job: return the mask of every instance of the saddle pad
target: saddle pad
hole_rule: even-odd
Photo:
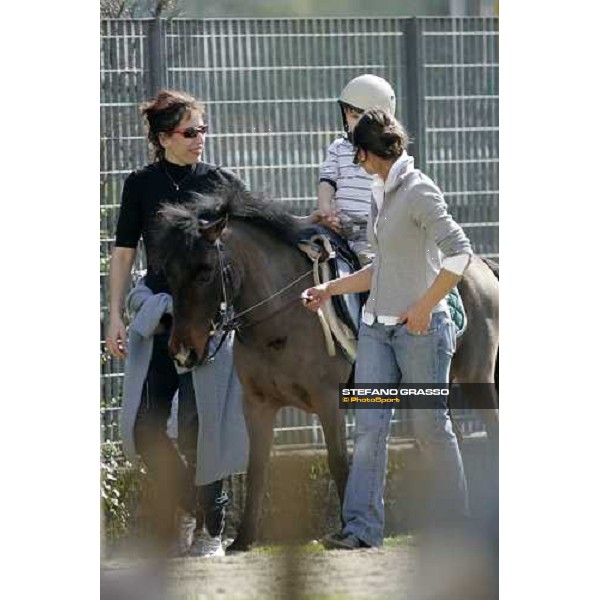
[[[335,253],[335,257],[327,259],[332,279],[351,274],[361,268],[360,261],[345,239],[327,228],[320,226],[312,226],[303,230],[303,235],[299,243],[319,243],[319,248],[323,242],[319,242],[319,236],[327,237]],[[336,314],[343,323],[350,328],[355,338],[358,338],[358,333],[361,310],[368,297],[367,292],[347,295],[337,295],[332,297],[332,303]]]
[[[446,298],[449,308],[451,317],[457,328],[457,337],[460,337],[466,329],[467,325],[467,317],[461,297],[457,288],[455,286],[451,291]]]
[[[336,253],[336,258],[328,259],[332,279],[355,272],[361,268],[360,261],[345,239],[327,228],[319,226],[312,226],[303,230],[303,236],[299,242],[315,242],[315,235],[321,235],[327,237]],[[336,313],[343,323],[348,326],[357,339],[362,307],[368,298],[368,293],[364,292],[356,294],[333,296],[332,301]],[[457,328],[457,338],[463,334],[467,326],[467,316],[458,290],[455,286],[446,298],[449,308],[451,317]]]
[[[356,339],[358,339],[358,333],[362,308],[368,296],[362,293],[355,293],[353,294],[337,295],[332,297],[332,302],[337,315],[343,323],[349,327]],[[352,274],[356,269],[349,265],[342,257],[337,257],[329,262],[332,273],[332,278],[335,278]]]

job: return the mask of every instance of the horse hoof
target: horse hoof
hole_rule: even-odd
[[[228,546],[226,550],[226,554],[229,554],[241,552],[246,552],[250,550],[252,545],[251,543],[246,542],[242,540],[236,539],[232,544]]]

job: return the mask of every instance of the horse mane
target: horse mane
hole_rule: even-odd
[[[293,245],[297,244],[300,227],[296,219],[287,212],[280,201],[275,200],[265,194],[251,192],[240,182],[234,181],[230,184],[219,187],[214,195],[220,204],[220,216],[227,214],[230,219],[244,221],[262,229],[284,242]]]
[[[159,212],[159,217],[155,231],[157,246],[157,251],[153,263],[159,268],[167,264],[174,258],[181,260],[193,250],[199,248],[205,241],[199,230],[203,223],[215,221],[227,215],[229,221],[235,220],[249,223],[263,230],[289,245],[297,245],[301,228],[296,219],[286,212],[281,203],[264,195],[250,192],[241,182],[234,181],[216,188],[211,194],[201,194],[191,191],[181,191],[177,203],[164,203]]]

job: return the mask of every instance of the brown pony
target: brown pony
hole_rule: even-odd
[[[236,329],[234,350],[235,364],[243,389],[243,402],[250,443],[246,504],[240,529],[229,550],[248,550],[256,537],[276,414],[281,407],[292,406],[319,416],[326,441],[329,468],[342,503],[348,470],[344,412],[338,408],[338,384],[348,382],[352,367],[339,350],[333,358],[328,355],[318,317],[303,307],[300,297],[302,291],[312,284],[310,260],[295,246],[301,232],[297,221],[276,204],[234,186],[210,197],[190,193],[191,203],[163,206],[158,226],[158,263],[166,274],[173,296],[174,318],[169,350],[181,363],[189,366],[206,357],[209,335],[216,322]],[[469,268],[461,285],[461,293],[471,323],[456,354],[454,374],[458,381],[493,382],[495,359],[498,347],[498,285],[493,273],[481,259],[476,259]],[[486,425],[497,424],[495,418],[487,418]]]

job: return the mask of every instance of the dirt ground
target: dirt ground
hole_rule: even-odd
[[[310,475],[316,470],[314,456],[309,460],[300,455],[286,456],[275,461],[262,528],[262,546],[248,553],[229,555],[223,558],[202,559],[190,557],[159,561],[132,559],[139,555],[125,544],[107,550],[101,566],[101,600],[495,600],[498,591],[497,514],[497,468],[490,470],[482,444],[473,442],[465,446],[464,455],[475,519],[472,528],[461,533],[444,530],[425,543],[406,535],[406,519],[419,498],[413,451],[390,450],[390,465],[386,490],[386,527],[388,536],[382,548],[349,551],[327,551],[317,542],[305,544],[293,553],[285,552],[284,539],[310,539],[326,531],[334,531],[339,515],[339,505],[327,477]],[[238,489],[235,497],[234,506],[244,506]],[[235,531],[233,516],[228,522]],[[301,532],[301,536],[295,538],[289,534]]]
[[[304,547],[298,552],[287,552],[282,547],[256,550],[249,553],[209,559],[193,558],[177,558],[162,563],[143,561],[111,560],[104,563],[102,569],[102,600],[233,600],[383,600],[408,598],[408,591],[415,564],[414,548],[410,541],[400,540],[383,548],[352,551],[323,551],[321,546]]]

